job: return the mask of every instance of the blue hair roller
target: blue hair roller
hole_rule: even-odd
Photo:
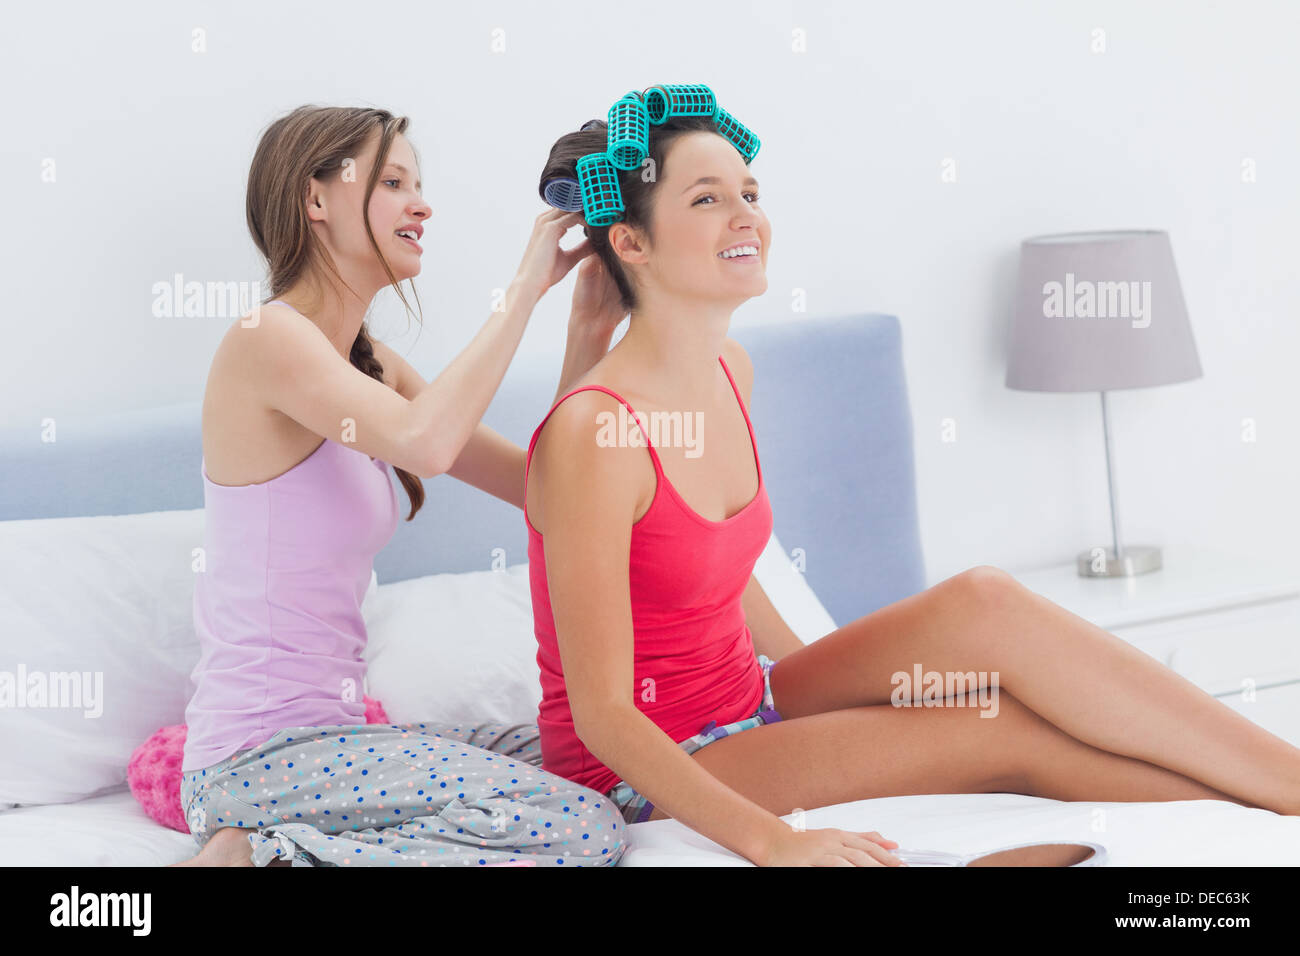
[[[566,177],[556,177],[547,181],[544,188],[544,198],[549,205],[567,212],[581,211],[583,207],[581,187],[577,179]]]
[[[543,198],[552,207],[568,212],[583,211],[581,187],[577,178],[558,176],[552,178],[545,183],[543,190]],[[601,122],[599,119],[591,119],[582,124],[579,130],[584,132],[593,128]]]

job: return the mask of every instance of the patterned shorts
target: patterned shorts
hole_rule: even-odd
[[[748,729],[781,720],[781,715],[775,710],[770,681],[770,673],[775,662],[765,655],[759,654],[757,660],[762,669],[764,690],[763,699],[758,711],[749,717],[719,727],[715,721],[711,721],[703,727],[699,733],[680,742],[679,745],[688,755],[721,738]],[[621,780],[606,794],[620,809],[627,823],[647,822],[655,807],[646,798]]]

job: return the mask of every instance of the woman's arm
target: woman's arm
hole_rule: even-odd
[[[519,508],[523,509],[525,452],[521,447],[484,424],[480,423],[447,474],[459,480],[488,493]]]
[[[566,352],[558,388],[552,405],[562,397],[578,379],[608,352],[614,330],[626,315],[616,284],[608,275],[598,255],[588,254],[579,267],[572,302],[566,345]],[[574,253],[591,247],[587,240],[574,249]]]
[[[628,573],[631,527],[639,505],[653,495],[654,471],[644,448],[633,446],[601,446],[596,443],[598,413],[617,407],[614,399],[599,391],[579,393],[557,408],[537,441],[530,475],[538,508],[530,510],[543,534],[548,587],[571,712],[579,739],[598,759],[665,812],[695,830],[755,862],[764,862],[789,828],[781,819],[713,777],[635,706],[634,695],[644,690],[634,685],[633,634]]]
[[[260,321],[235,335],[240,344],[255,343],[255,347],[243,348],[240,358],[252,382],[266,396],[267,404],[325,438],[337,435],[360,450],[424,478],[449,471],[474,434],[515,353],[532,309],[543,293],[584,256],[580,249],[563,250],[558,243],[569,227],[577,223],[581,214],[549,209],[538,216],[521,265],[506,290],[503,311],[493,312],[465,349],[431,382],[424,383],[410,400],[352,366],[309,319],[279,306],[263,307]]]
[[[552,405],[568,392],[576,381],[608,352],[613,332],[623,315],[615,285],[607,279],[598,256],[588,255],[580,266],[574,293],[560,380]],[[481,422],[448,474],[523,509],[526,451]],[[581,247],[575,247],[571,254],[583,251]]]
[[[551,405],[562,397],[582,375],[598,362],[608,352],[614,326],[591,321],[576,311],[571,315],[564,359],[559,384]]]
[[[480,422],[447,474],[518,507],[523,508],[523,475],[526,453],[519,446],[486,425]],[[384,368],[385,377],[401,395],[409,399],[416,397],[425,380],[412,365],[388,345],[375,340],[374,352]]]
[[[580,266],[570,319],[564,360],[558,388],[552,403],[562,397],[579,378],[608,352],[613,331],[621,317],[610,301],[610,288],[617,294],[612,284],[606,289],[598,257],[592,255]],[[504,436],[480,422],[447,474],[523,509],[525,450]],[[375,341],[373,351],[385,369],[385,377],[402,396],[413,400],[424,385],[424,379],[413,366],[384,343]]]

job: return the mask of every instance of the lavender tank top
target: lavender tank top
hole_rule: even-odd
[[[181,768],[187,771],[205,769],[244,749],[258,745],[283,728],[364,723],[363,681],[366,632],[360,608],[372,578],[374,556],[391,539],[399,520],[398,502],[386,462],[327,438],[308,457],[284,473],[265,482],[235,487],[214,484],[201,466],[205,501],[205,570],[195,575],[193,611],[201,656],[191,676],[196,688],[186,709],[187,736]]]

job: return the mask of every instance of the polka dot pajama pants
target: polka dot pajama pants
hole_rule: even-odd
[[[289,728],[208,768],[182,773],[181,800],[192,834],[200,848],[222,827],[249,828],[253,864],[262,866],[278,858],[290,858],[295,866],[481,866],[489,865],[612,866],[625,851],[623,814],[608,797],[541,769],[541,753],[536,725],[479,724],[475,727],[414,723],[401,725],[356,725]]]

